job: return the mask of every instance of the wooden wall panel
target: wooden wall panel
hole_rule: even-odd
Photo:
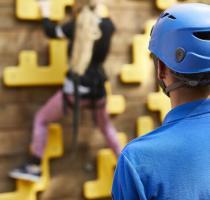
[[[146,97],[148,93],[155,90],[154,81],[151,81],[151,85],[147,86],[135,85],[129,86],[121,84],[118,78],[119,73],[124,64],[131,63],[131,43],[134,35],[140,33],[144,30],[144,25],[147,20],[156,16],[158,12],[154,7],[154,2],[149,0],[106,0],[110,8],[110,12],[116,26],[117,30],[113,39],[110,54],[105,64],[107,73],[110,78],[113,88],[113,93],[118,94],[123,94],[126,98],[127,104],[126,113],[112,118],[114,124],[119,131],[126,132],[130,140],[135,137],[135,123],[138,116],[149,113],[145,107],[146,101]],[[26,158],[31,136],[32,121],[35,113],[43,104],[59,87],[12,88],[6,88],[1,81],[0,86],[0,186],[0,192],[11,191],[15,189],[15,182],[7,177],[7,173],[13,168],[20,165]],[[82,187],[84,182],[88,180],[92,180],[96,178],[96,155],[98,150],[107,146],[105,140],[100,131],[93,127],[92,116],[88,110],[82,110],[80,134],[78,140],[78,150],[73,161],[70,153],[71,135],[71,115],[61,121],[64,129],[65,153],[64,157],[52,161],[52,181],[47,191],[41,194],[39,200],[82,200]],[[48,41],[43,33],[40,22],[19,21],[15,16],[15,0],[0,0],[0,76],[2,80],[2,71],[5,66],[17,65],[18,60],[18,55],[21,50],[33,50],[38,51],[39,61],[42,65],[48,63]]]

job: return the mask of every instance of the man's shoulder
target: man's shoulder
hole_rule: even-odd
[[[129,150],[133,148],[141,148],[146,145],[146,146],[148,145],[152,145],[152,143],[156,141],[161,139],[165,133],[170,131],[169,127],[162,126],[144,135],[134,139],[130,142],[128,143],[124,149],[124,150],[128,150],[129,148]]]
[[[142,158],[145,162],[145,158],[148,160],[153,159],[153,157],[156,157],[158,153],[159,152],[163,150],[165,151],[166,145],[168,145],[168,140],[170,140],[170,137],[168,137],[170,133],[170,126],[162,126],[143,136],[137,138],[128,143],[124,149],[123,148],[122,154],[126,157],[132,162],[133,159],[134,163],[136,159],[138,160],[142,160]],[[166,141],[167,139],[167,143]]]

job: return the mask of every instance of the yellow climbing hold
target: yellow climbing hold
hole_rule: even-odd
[[[145,34],[140,34],[135,36],[133,40],[133,64],[126,64],[122,69],[120,76],[122,82],[125,83],[142,83],[146,81],[148,81],[150,70],[148,70],[152,64],[150,53],[148,49],[149,40],[150,36],[151,29],[155,22],[155,20],[150,20],[146,23],[145,30]]]
[[[41,16],[37,0],[16,0],[16,15],[19,19],[30,20],[37,20],[41,19]],[[51,1],[51,14],[50,19],[55,20],[60,20],[64,19],[65,15],[65,7],[67,6],[71,6],[74,4],[74,0],[49,0],[47,1]]]
[[[18,66],[10,67],[6,67],[3,74],[4,78],[4,83],[8,86],[12,87],[13,86],[30,86],[49,85],[53,85],[62,84],[64,80],[65,74],[67,70],[67,61],[68,63],[66,51],[67,53],[67,44],[66,40],[51,40],[49,44],[50,52],[50,62],[49,66],[39,66],[37,62],[37,56],[36,52],[32,51],[22,51],[19,56],[19,60],[20,64]]]
[[[111,85],[109,81],[108,80],[105,84],[107,96],[107,110],[109,114],[117,115],[118,114],[122,114],[125,110],[126,105],[125,98],[121,95],[113,95],[112,92]]]
[[[168,8],[177,3],[178,3],[177,0],[156,0],[156,4],[157,8],[161,9],[159,10],[164,10]]]
[[[153,117],[147,116],[141,116],[143,117],[139,117],[137,121],[137,134],[138,136],[142,136],[152,131],[153,129],[154,131],[154,122],[152,118]]]
[[[109,15],[109,10],[107,6],[103,4],[99,4],[99,6],[97,8],[97,12],[99,15],[100,16],[104,18],[105,18],[109,17],[110,13]]]
[[[97,180],[93,181],[89,181],[84,184],[84,195],[86,199],[93,199],[110,197],[111,195],[111,189],[113,178],[114,173],[114,169],[116,165],[117,160],[114,154],[111,149],[103,149],[98,152],[97,159]],[[126,134],[122,133],[118,135],[122,145],[124,147],[127,142]]]
[[[43,174],[39,182],[35,183],[26,181],[18,180],[17,181],[17,190],[14,192],[0,194],[0,200],[36,200],[37,198],[37,193],[40,192],[44,191],[47,187],[49,183],[50,179],[50,172],[49,159],[54,158],[61,157],[63,154],[62,130],[60,126],[56,124],[52,124],[49,128],[49,137],[47,146],[43,160],[42,166]]]
[[[147,103],[148,107],[151,111],[158,111],[160,112],[160,116],[161,122],[165,119],[164,118],[168,112],[171,108],[171,106],[169,98],[161,91],[157,92],[155,92],[148,95],[148,99]]]

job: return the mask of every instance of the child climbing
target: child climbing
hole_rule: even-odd
[[[46,144],[48,138],[47,131],[48,124],[56,121],[64,116],[65,110],[72,111],[76,114],[75,117],[78,118],[76,106],[81,107],[90,107],[97,125],[105,137],[109,146],[111,147],[117,156],[120,154],[121,150],[116,131],[109,118],[109,116],[106,110],[106,97],[105,86],[106,76],[103,68],[103,64],[109,51],[112,36],[114,32],[115,28],[103,4],[97,0],[83,0],[75,3],[73,10],[73,16],[70,21],[62,25],[57,25],[49,19],[50,13],[50,0],[39,0],[40,9],[43,16],[43,25],[46,35],[51,38],[67,38],[70,40],[69,47],[70,65],[71,67],[67,74],[64,84],[63,89],[58,91],[54,96],[50,98],[46,104],[36,113],[33,124],[33,135],[31,145],[30,159],[22,166],[10,172],[10,177],[18,179],[22,179],[32,181],[38,181],[42,173],[41,170],[41,164]],[[75,127],[75,132],[77,131]]]

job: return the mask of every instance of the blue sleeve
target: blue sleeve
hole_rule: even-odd
[[[133,167],[131,162],[127,159],[125,155],[122,154],[119,159],[117,167],[115,171],[115,174],[113,182],[112,191],[112,199],[115,200],[147,200],[144,189],[144,187],[140,179],[140,177],[135,168]]]

